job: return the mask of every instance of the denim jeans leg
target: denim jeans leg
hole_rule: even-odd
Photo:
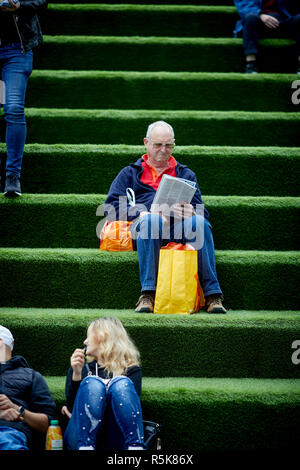
[[[258,50],[259,32],[261,20],[260,21],[259,15],[253,14],[247,14],[243,21],[243,32],[244,50],[245,56],[252,54],[257,54]]]
[[[77,393],[71,417],[64,435],[64,440],[66,447],[70,450],[76,450],[80,447],[87,447],[92,446],[95,450],[96,446],[97,435],[102,424],[107,401],[106,398],[106,387],[99,377],[93,376],[88,376],[82,381]]]
[[[136,236],[136,245],[139,261],[139,270],[140,274],[141,290],[156,290],[156,283],[159,259],[159,254],[162,242],[163,230],[162,218],[156,214],[149,214],[140,218],[132,229],[134,238]]]
[[[0,426],[0,450],[9,450],[13,451],[22,450],[29,450],[27,439],[25,434],[11,427],[7,426]]]
[[[6,123],[6,143],[7,151],[6,174],[14,174],[20,177],[22,164],[23,154],[26,138],[27,129],[24,108],[26,91],[28,79],[32,71],[32,66],[33,54],[31,50],[23,55],[20,48],[6,47],[0,48],[0,61],[2,72],[2,79],[5,84],[6,93],[5,100],[4,111]]]
[[[114,416],[116,422],[123,436],[124,442],[124,450],[128,449],[128,447],[144,447],[144,433],[142,413],[140,400],[135,389],[132,381],[127,377],[121,376],[113,379],[109,385],[107,394],[109,401],[111,410]],[[110,447],[113,448],[114,443],[110,442]],[[113,436],[110,436],[110,440],[113,441]]]
[[[174,241],[180,242],[179,236],[182,231],[183,235],[182,239],[183,243],[191,243],[198,252],[198,272],[199,280],[205,296],[218,293],[222,294],[222,292],[217,277],[216,268],[215,251],[211,225],[205,218],[200,215],[195,215],[179,223],[183,225],[182,227],[174,226]]]

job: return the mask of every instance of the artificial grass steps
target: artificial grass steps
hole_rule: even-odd
[[[164,110],[215,110],[224,111],[228,110],[249,111],[298,111],[291,99],[292,93],[291,85],[296,76],[285,74],[266,74],[250,75],[231,73],[153,72],[121,72],[50,70],[35,70],[31,77],[26,98],[31,107],[68,108],[78,108],[79,102],[82,108],[90,108],[103,109],[107,108],[126,109],[136,109],[140,108],[159,109],[163,103]],[[84,90],[83,99],[78,100]],[[48,93],[43,93],[46,88]]]
[[[137,110],[124,110],[114,109],[104,110],[32,108],[27,108],[28,137],[26,142],[52,144],[57,143],[82,144],[86,143],[95,144],[128,144],[135,145],[142,140],[149,123],[161,119],[170,123],[175,129],[177,141],[184,145],[271,146],[279,146],[296,147],[300,145],[300,135],[298,131],[300,119],[300,113],[294,112],[289,113],[277,112],[199,111],[169,111],[141,109]]]
[[[173,154],[182,163],[187,164],[197,175],[198,181],[202,194],[251,196],[298,196],[298,176],[300,169],[300,148],[254,147],[182,146],[177,144]],[[112,181],[121,169],[130,163],[136,161],[146,150],[142,145],[82,145],[55,144],[51,145],[37,144],[26,144],[23,162],[22,186],[25,193],[83,193],[106,194]],[[0,152],[5,153],[5,145],[0,143]]]
[[[244,72],[243,46],[242,39],[224,38],[186,38],[127,36],[122,37],[112,36],[49,36],[45,35],[42,49],[35,52],[35,69],[74,70],[146,71],[193,72]],[[296,52],[293,41],[281,39],[265,39],[261,41],[260,72],[273,72],[296,73]]]
[[[44,249],[0,248],[0,284],[2,288],[1,305],[8,307],[54,307],[77,308],[133,308],[139,295],[138,259],[136,252],[124,253],[115,253],[101,252],[97,249]],[[299,305],[299,296],[296,287],[299,278],[300,262],[299,254],[294,251],[279,252],[269,251],[228,251],[216,250],[217,272],[226,300],[226,306],[231,309],[262,310],[268,309],[281,310],[296,310]]]
[[[0,238],[2,247],[42,247],[95,248],[99,247],[100,220],[102,220],[105,211],[99,208],[105,203],[106,195],[83,195],[73,194],[33,195],[26,194],[21,198],[13,200],[0,197],[0,217],[3,222],[0,227]],[[298,220],[300,205],[300,198],[274,197],[207,196],[203,195],[203,201],[210,214],[210,220],[213,226],[213,230],[215,245],[218,249],[267,250],[295,250],[299,249]]]
[[[133,31],[136,36],[160,36],[162,31],[162,24],[167,25],[167,32],[168,36],[197,37],[202,36],[208,37],[215,36],[222,37],[231,36],[238,17],[236,7],[201,5],[143,5],[138,4],[112,5],[103,3],[98,5],[86,3],[88,4],[72,5],[67,4],[57,5],[49,5],[47,13],[47,20],[43,28],[44,33],[50,35],[62,34],[67,35],[106,35],[113,34],[117,36],[131,35]]]
[[[0,308],[0,322],[10,328],[16,339],[15,354],[24,355],[31,366],[38,370],[44,375],[64,375],[69,367],[69,359],[75,345],[80,346],[86,336],[86,329],[90,322],[99,317],[116,316],[121,320],[140,351],[144,376],[151,376],[154,370],[157,377],[215,377],[300,378],[300,370],[292,360],[292,355],[295,351],[292,346],[300,331],[300,312],[284,311],[229,311],[225,316],[211,315],[204,312],[194,315],[138,315],[131,310],[74,309]],[[48,350],[54,350],[56,354],[48,356]],[[149,344],[151,344],[151,354],[149,354]]]
[[[144,377],[141,398],[144,418],[154,420],[162,424],[162,436],[163,450],[181,449],[208,450],[279,449],[294,448],[298,443],[298,430],[300,414],[300,380],[269,379],[200,378],[162,378]],[[65,404],[64,389],[65,377],[45,377],[59,409]]]

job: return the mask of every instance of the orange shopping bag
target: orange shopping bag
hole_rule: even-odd
[[[191,245],[187,245],[177,244],[172,242],[160,250],[159,266],[155,302],[154,313],[161,314],[173,314],[175,313],[186,314],[196,313],[199,309],[204,307],[205,303],[204,295],[198,277],[198,262],[197,253]]]
[[[101,231],[100,236],[100,250],[109,251],[118,251],[116,252],[125,251],[133,251],[132,237],[130,229],[131,222],[125,221],[121,221],[117,220],[112,222],[106,221]]]

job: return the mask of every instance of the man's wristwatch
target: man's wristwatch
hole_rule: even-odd
[[[22,406],[20,406],[18,407],[18,411],[19,413],[21,418],[24,418],[25,410],[26,409]]]

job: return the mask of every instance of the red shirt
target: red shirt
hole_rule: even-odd
[[[147,154],[142,155],[142,162],[143,172],[140,179],[145,184],[149,185],[157,190],[163,175],[164,174],[168,174],[168,175],[176,177],[176,167],[177,163],[174,157],[172,156],[169,157],[168,164],[169,166],[163,172],[158,175],[154,167],[147,162],[148,158]]]
[[[262,9],[263,13],[280,13],[280,11],[277,4],[277,0],[263,0],[262,5]]]

